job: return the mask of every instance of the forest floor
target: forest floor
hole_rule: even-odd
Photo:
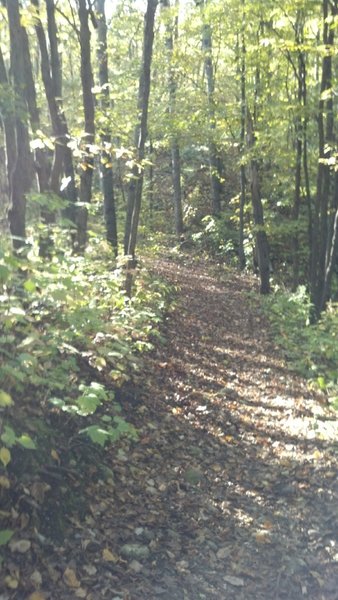
[[[52,541],[37,535],[33,550],[13,562],[12,570],[21,568],[21,579],[25,578],[27,594],[16,590],[0,593],[0,599],[63,600],[82,598],[89,600],[285,600],[338,600],[338,504],[337,449],[329,413],[319,398],[309,391],[306,382],[291,372],[273,342],[269,325],[252,294],[253,280],[230,269],[217,273],[206,264],[188,257],[178,262],[160,258],[154,268],[159,275],[177,287],[177,299],[162,331],[165,341],[146,357],[138,388],[128,392],[122,403],[124,416],[138,428],[139,442],[126,442],[107,450],[104,460],[109,476],[95,477],[95,467],[90,466],[81,504],[82,515],[69,517],[65,539]]]

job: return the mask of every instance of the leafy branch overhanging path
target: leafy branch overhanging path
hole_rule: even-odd
[[[47,598],[70,598],[138,600],[218,600],[337,599],[338,559],[336,541],[338,528],[336,455],[330,439],[315,439],[313,412],[321,407],[310,395],[304,382],[289,372],[269,338],[267,322],[247,296],[252,282],[232,271],[220,277],[208,272],[208,267],[199,263],[158,260],[155,270],[179,288],[177,305],[167,322],[165,333],[167,342],[147,357],[139,391],[124,400],[127,416],[139,429],[140,441],[127,448],[111,449],[105,461],[113,471],[113,478],[96,482],[87,488],[90,509],[79,522],[73,518],[69,536],[48,560],[50,573],[54,573],[54,583]]]

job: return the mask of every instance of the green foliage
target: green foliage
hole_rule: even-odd
[[[311,306],[305,287],[301,285],[295,293],[278,290],[270,298],[264,299],[264,306],[267,314],[271,321],[275,334],[275,339],[283,349],[286,357],[290,362],[290,367],[310,380],[311,384],[327,394],[333,404],[338,406],[338,345],[337,341],[338,323],[338,306],[333,303],[319,321],[315,324],[310,324]]]
[[[200,221],[204,228],[197,232],[192,234],[192,238],[198,248],[207,254],[217,259],[226,259],[233,258],[236,253],[238,242],[238,235],[232,226],[228,215],[221,215],[223,216],[218,218],[208,215]]]
[[[0,530],[0,546],[5,545],[8,543],[14,534],[14,532],[13,530],[5,529],[4,530]]]
[[[135,286],[133,299],[128,298],[124,290],[125,273],[123,267],[112,268],[110,250],[104,245],[93,240],[85,257],[64,255],[54,256],[48,265],[40,260],[33,248],[28,257],[19,261],[4,250],[0,255],[0,376],[2,387],[0,391],[0,411],[5,411],[0,437],[3,447],[2,462],[8,464],[13,458],[8,448],[18,447],[41,450],[40,434],[31,420],[31,411],[38,410],[48,423],[52,414],[65,422],[66,415],[72,419],[72,432],[77,431],[88,435],[92,441],[101,445],[118,440],[122,435],[136,440],[137,435],[133,426],[126,422],[121,414],[121,408],[114,400],[114,390],[133,378],[141,366],[141,353],[152,349],[151,337],[157,335],[157,328],[169,301],[169,289],[140,268]],[[33,435],[15,432],[22,429],[23,420]],[[90,422],[84,427],[84,419]],[[101,424],[96,421],[105,417]]]

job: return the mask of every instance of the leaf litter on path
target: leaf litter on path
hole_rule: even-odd
[[[139,442],[124,442],[105,451],[104,462],[110,473],[109,483],[93,469],[86,488],[87,512],[80,518],[69,521],[68,534],[61,544],[47,542],[47,553],[36,536],[28,553],[13,552],[7,581],[18,581],[19,589],[3,586],[9,598],[44,597],[48,600],[82,597],[91,600],[119,599],[124,600],[220,600],[281,600],[286,599],[333,600],[338,598],[338,563],[337,456],[331,439],[316,436],[313,410],[316,404],[303,380],[291,374],[271,340],[268,325],[249,293],[253,281],[230,270],[215,274],[210,265],[190,259],[179,263],[158,259],[154,269],[179,289],[175,310],[168,317],[164,330],[166,341],[145,358],[143,369],[138,376],[137,403],[121,399],[124,412],[139,432]],[[31,575],[38,571],[39,581]]]

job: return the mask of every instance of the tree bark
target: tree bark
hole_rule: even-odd
[[[264,225],[264,214],[261,195],[259,175],[259,168],[257,159],[253,156],[250,163],[251,171],[251,194],[256,245],[256,249],[260,280],[260,294],[266,294],[270,293],[270,270],[269,247],[268,241]],[[253,121],[250,111],[247,109],[247,128],[248,144],[249,148],[253,149],[255,145],[255,137]]]
[[[37,36],[39,45],[41,60],[41,73],[50,115],[55,143],[54,157],[50,180],[50,189],[55,193],[64,197],[68,201],[68,205],[64,213],[73,225],[72,226],[73,232],[75,228],[75,224],[77,193],[75,182],[75,176],[72,152],[68,145],[70,138],[61,98],[55,96],[55,91],[59,84],[55,83],[52,73],[45,34],[40,17],[39,10],[39,0],[31,0],[32,3],[36,10],[35,21],[35,29]],[[56,31],[53,27],[49,27],[49,33],[56,37]],[[61,192],[60,179],[63,172],[64,178]],[[57,39],[53,36],[53,44],[57,48]],[[53,2],[49,2],[52,6],[50,8],[54,6]]]
[[[29,41],[26,29],[21,27],[22,34],[23,52],[25,67],[25,95],[29,113],[31,128],[34,136],[40,127],[40,118],[32,66],[30,54]],[[48,205],[40,208],[41,221],[46,226],[39,236],[39,255],[46,258],[51,256],[51,252],[53,247],[53,241],[51,227],[55,222],[55,213],[48,209]],[[41,194],[48,194],[50,168],[48,164],[48,158],[44,149],[40,148],[36,148],[34,152],[34,164],[38,182],[38,189]]]
[[[76,214],[77,232],[77,245],[78,251],[83,252],[85,249],[87,241],[87,230],[88,212],[87,205],[91,204],[92,194],[92,185],[94,166],[94,157],[92,149],[95,139],[95,115],[94,98],[92,90],[94,85],[93,75],[91,61],[91,37],[89,25],[89,17],[86,0],[79,0],[78,10],[80,25],[81,76],[85,129],[84,138],[84,152],[80,167],[81,168],[80,183],[80,199],[81,205]]]
[[[106,239],[111,246],[116,257],[118,250],[117,226],[114,187],[113,171],[111,151],[111,135],[106,124],[100,132],[101,145],[100,170],[103,194],[104,214],[106,230]],[[106,114],[110,108],[109,78],[108,73],[107,31],[107,27],[105,13],[105,0],[96,0],[97,20],[98,24],[97,31],[98,40],[97,49],[97,55],[99,75],[99,82],[101,87],[100,100],[100,109]]]
[[[181,176],[181,172],[180,149],[177,135],[175,131],[171,137],[171,165],[173,189],[174,207],[175,232],[178,239],[182,236],[184,229],[182,203]],[[178,33],[178,18],[176,14],[174,24],[168,21],[166,27],[166,47],[168,59],[168,79],[169,101],[168,111],[171,117],[175,117],[176,107],[176,100],[177,84],[172,65],[174,45],[174,38],[177,39]],[[163,8],[170,9],[170,0],[162,0]],[[178,3],[176,1],[176,8]]]
[[[140,117],[135,129],[134,142],[136,149],[135,165],[132,170],[132,175],[128,191],[126,223],[125,232],[125,254],[131,257],[132,264],[135,262],[135,254],[137,239],[137,235],[141,205],[143,180],[143,167],[142,163],[145,156],[145,144],[147,133],[147,124],[151,77],[151,67],[154,33],[154,22],[156,9],[158,4],[157,0],[148,0],[144,23],[143,54],[142,64],[139,83],[138,102],[138,106]]]
[[[12,83],[15,95],[15,113],[14,140],[8,140],[9,146],[7,154],[9,174],[10,206],[8,214],[14,249],[18,250],[25,245],[26,231],[26,199],[25,194],[29,190],[32,178],[32,162],[29,144],[29,138],[27,126],[25,120],[25,115],[27,108],[24,92],[25,88],[25,70],[24,53],[19,4],[18,0],[8,0],[7,5],[10,39],[10,69],[13,79]]]
[[[332,185],[331,164],[332,150],[334,146],[334,119],[332,81],[333,76],[332,69],[332,56],[334,44],[334,29],[331,24],[331,18],[336,19],[338,12],[337,1],[323,0],[323,43],[328,50],[322,61],[322,71],[318,118],[319,156],[317,175],[317,185],[313,219],[311,258],[310,271],[310,290],[311,300],[314,308],[313,320],[318,319],[330,296],[332,273],[334,266],[333,256],[336,248],[336,216],[334,216],[333,223],[330,229],[331,213],[335,214],[336,210],[335,201],[335,191]]]
[[[203,23],[202,28],[202,49],[204,57],[204,70],[206,78],[207,89],[208,107],[209,133],[209,154],[210,174],[212,197],[212,211],[215,216],[219,215],[221,211],[221,193],[222,189],[221,180],[221,161],[218,152],[217,146],[215,142],[216,120],[215,101],[215,78],[212,53],[212,32],[210,24],[205,21],[204,12],[204,7],[208,0],[196,0],[196,4],[201,7]]]
[[[239,265],[241,270],[245,269],[246,261],[244,247],[244,212],[246,201],[246,172],[245,165],[243,162],[244,158],[245,146],[246,120],[246,107],[247,103],[246,94],[246,41],[245,37],[246,33],[245,28],[246,21],[245,16],[245,0],[242,0],[242,26],[240,35],[239,50],[239,59],[240,63],[239,70],[240,87],[241,109],[241,115],[240,119],[241,123],[240,128],[240,156],[241,160],[240,169],[240,200],[239,223]]]

